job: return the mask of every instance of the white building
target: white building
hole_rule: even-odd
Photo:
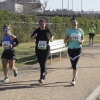
[[[40,0],[7,0],[4,2],[0,2],[0,9],[2,10],[6,10],[10,11],[14,13],[23,13],[32,14],[39,11],[40,11],[42,14],[44,9],[41,9],[43,5],[44,4],[41,4]],[[3,9],[4,8],[6,9]]]

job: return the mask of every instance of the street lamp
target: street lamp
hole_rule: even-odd
[[[69,0],[68,1],[68,17],[69,15]]]
[[[81,18],[82,16],[82,0],[81,1]]]
[[[62,19],[63,17],[63,0],[62,1]]]
[[[73,10],[73,0],[72,1],[72,12]]]

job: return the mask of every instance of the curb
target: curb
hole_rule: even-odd
[[[96,100],[97,97],[100,96],[100,85],[87,97],[85,100]]]

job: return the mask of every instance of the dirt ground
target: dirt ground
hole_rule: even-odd
[[[94,44],[94,46],[91,46],[83,47],[82,54],[80,59],[78,63],[78,79],[75,86],[71,86],[70,83],[72,79],[72,70],[70,62],[68,57],[62,57],[61,61],[60,62],[58,58],[56,61],[54,59],[53,62],[50,66],[49,62],[47,65],[47,69],[48,73],[46,79],[43,84],[39,84],[38,81],[40,74],[39,64],[38,63],[33,65],[26,65],[22,67],[18,68],[18,73],[19,71],[18,77],[15,77],[14,78],[13,73],[10,69],[9,72],[9,76],[10,82],[6,83],[3,83],[2,81],[4,77],[3,73],[0,73],[0,100],[84,100],[99,86],[100,82],[100,44],[98,43],[99,44]]]

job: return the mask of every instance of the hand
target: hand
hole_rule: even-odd
[[[79,44],[83,44],[83,41],[79,41]]]
[[[70,37],[69,36],[68,41],[72,40],[72,37]]]
[[[36,35],[39,33],[35,33],[37,34],[34,34],[34,38],[38,36]]]
[[[13,45],[11,44],[10,43],[9,48],[13,48]]]

